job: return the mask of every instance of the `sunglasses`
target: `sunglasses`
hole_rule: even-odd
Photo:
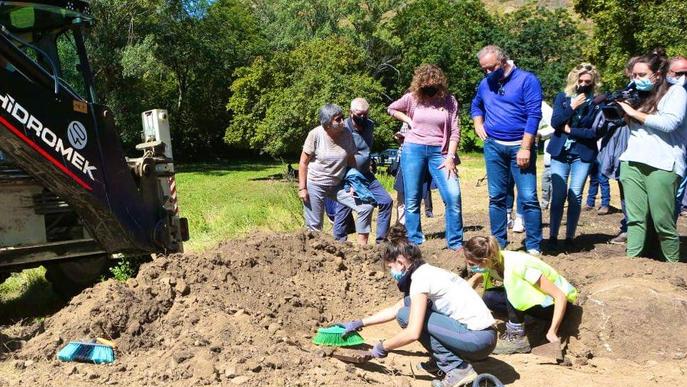
[[[578,79],[577,83],[579,84],[583,84],[590,85],[593,83],[593,80],[588,80]]]
[[[591,71],[593,68],[593,66],[589,64],[581,64],[576,67],[576,70],[580,70],[585,69],[583,70]]]
[[[342,122],[344,118],[342,118],[344,117],[340,115],[338,116],[337,116],[333,118],[333,122]]]
[[[676,77],[687,76],[687,70],[683,71],[678,71],[674,72],[675,76]]]

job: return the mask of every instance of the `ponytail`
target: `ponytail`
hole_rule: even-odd
[[[503,262],[501,258],[500,246],[497,239],[492,235],[487,236],[476,236],[469,239],[464,246],[464,254],[466,258],[472,261],[483,262],[488,267],[495,269],[499,272],[503,272]]]

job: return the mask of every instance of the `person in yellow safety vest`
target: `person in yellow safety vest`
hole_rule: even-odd
[[[470,239],[464,246],[464,254],[470,271],[475,273],[469,280],[470,285],[475,287],[480,279],[483,279],[484,290],[483,299],[488,307],[494,312],[507,315],[506,332],[499,340],[493,354],[529,353],[532,349],[525,333],[524,315],[552,321],[546,336],[549,342],[559,342],[558,331],[564,317],[568,304],[576,301],[578,292],[568,281],[549,265],[537,258],[524,252],[508,251],[501,251],[497,239],[492,236],[477,236]]]

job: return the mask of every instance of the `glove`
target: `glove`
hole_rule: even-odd
[[[346,330],[342,333],[342,337],[345,337],[354,332],[361,330],[363,326],[363,324],[362,320],[355,320],[351,321],[334,324],[337,326],[344,328]]]
[[[382,340],[380,341],[370,350],[369,355],[373,358],[385,358],[388,354],[388,352],[384,349]]]

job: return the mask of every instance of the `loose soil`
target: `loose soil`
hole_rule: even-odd
[[[400,296],[373,248],[337,243],[329,237],[307,232],[288,234],[259,234],[242,240],[230,241],[207,253],[163,256],[143,266],[137,277],[124,282],[106,281],[76,296],[66,307],[42,322],[13,324],[0,330],[0,344],[6,348],[0,367],[0,385],[297,385],[366,385],[427,386],[432,377],[414,369],[414,364],[427,358],[426,352],[417,343],[393,352],[388,358],[356,366],[346,364],[330,357],[332,351],[311,345],[312,336],[319,326],[364,316],[396,301]],[[492,373],[507,384],[530,386],[606,385],[610,386],[687,385],[687,265],[623,257],[623,247],[606,244],[615,233],[620,214],[601,216],[585,211],[578,233],[582,233],[571,252],[543,256],[580,290],[579,303],[568,314],[561,334],[570,337],[563,365],[534,355],[495,356],[473,365],[480,372]],[[55,353],[69,341],[100,337],[111,339],[117,343],[117,361],[109,366],[57,362]],[[444,248],[442,205],[437,203],[434,218],[424,222],[428,240],[421,248],[430,263],[460,272],[465,263]],[[485,210],[465,209],[466,238],[489,230]],[[368,343],[393,335],[399,327],[393,322],[361,331]],[[544,324],[532,320],[528,329],[534,345],[543,343]],[[521,235],[513,235],[511,248],[520,247]]]

